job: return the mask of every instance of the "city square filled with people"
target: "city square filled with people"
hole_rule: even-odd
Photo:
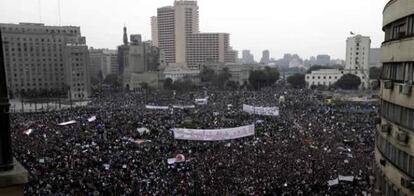
[[[95,95],[88,106],[79,107],[57,111],[11,114],[13,149],[15,157],[29,172],[29,182],[25,187],[25,194],[30,195],[368,195],[371,191],[375,125],[374,119],[377,115],[378,105],[374,102],[353,102],[328,99],[315,90],[294,89],[283,86],[274,86],[255,91],[223,91],[204,89],[188,92],[177,92],[160,90],[110,93],[100,93]],[[180,140],[174,139],[173,128],[214,129],[238,127],[255,124],[255,135],[237,139],[218,141],[200,141]],[[279,116],[253,115],[242,111],[243,104],[264,107],[279,107]],[[198,105],[194,103],[195,99],[208,97],[207,105]],[[168,106],[167,110],[148,109],[145,105],[160,106]],[[176,108],[171,105],[195,105],[195,108]],[[182,156],[180,161],[169,163],[169,159],[177,157]]]

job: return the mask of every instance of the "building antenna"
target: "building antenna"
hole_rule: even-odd
[[[39,14],[38,12],[39,16],[39,22],[42,23],[41,10],[41,0],[38,0],[38,10]]]
[[[61,26],[61,0],[58,0],[58,12],[59,22],[59,26]]]

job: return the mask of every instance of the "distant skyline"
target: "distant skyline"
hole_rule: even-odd
[[[338,58],[345,59],[345,43],[351,32],[371,37],[372,42],[371,47],[378,48],[383,40],[382,23],[382,11],[385,5],[389,0],[295,0],[264,0],[248,1],[226,0],[197,0],[200,8],[200,32],[221,32],[230,33],[230,42],[234,49],[238,50],[241,58],[241,51],[245,49],[251,50],[255,57],[255,61],[260,61],[262,51],[268,48],[271,57],[277,59],[282,57],[284,53],[299,54],[303,59],[320,54],[328,54],[334,59]],[[158,7],[173,5],[174,0],[60,0],[60,18],[59,15],[59,0],[0,0],[0,23],[15,23],[24,22],[43,23],[47,25],[65,25],[80,26],[82,35],[87,37],[87,46],[97,48],[108,48],[113,49],[122,44],[122,29],[125,24],[128,28],[128,34],[142,34],[144,40],[151,39],[150,17],[156,15]]]

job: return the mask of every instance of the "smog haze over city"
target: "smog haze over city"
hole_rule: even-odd
[[[320,54],[328,54],[335,58],[345,58],[345,42],[342,38],[349,35],[350,31],[364,35],[370,35],[373,47],[379,47],[383,37],[383,32],[377,27],[381,25],[381,15],[384,4],[389,0],[287,0],[259,0],[255,1],[225,0],[198,0],[200,11],[200,30],[208,32],[226,32],[231,34],[231,41],[235,50],[250,49],[258,61],[262,50],[269,49],[273,58],[280,58],[285,53],[294,53],[306,58]],[[1,0],[0,5],[0,22],[6,23],[31,22],[40,22],[52,25],[66,25],[81,26],[82,34],[86,36],[88,45],[98,48],[113,48],[121,42],[123,24],[128,26],[130,32],[141,33],[145,41],[151,39],[150,24],[150,17],[156,15],[156,8],[171,4],[171,0],[60,0],[60,23],[59,19],[59,0]]]
[[[0,196],[42,195],[200,195],[349,196],[414,196],[414,53],[414,0],[115,0],[0,0]]]

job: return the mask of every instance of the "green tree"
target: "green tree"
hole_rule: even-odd
[[[358,88],[361,84],[361,79],[357,76],[353,74],[345,74],[337,81],[335,85],[340,88],[342,89],[349,90],[354,89],[358,89]]]
[[[275,82],[279,80],[280,75],[279,71],[275,68],[271,68],[267,66],[266,65],[264,72],[265,70],[266,82],[266,86],[270,86],[274,84]]]
[[[100,81],[96,78],[95,77],[91,77],[90,80],[91,84],[94,86],[98,85]]]
[[[164,84],[163,85],[164,89],[167,89],[171,90],[173,87],[173,80],[171,78],[167,78],[164,80]]]
[[[196,87],[194,83],[191,79],[190,77],[186,76],[184,78],[177,80],[173,83],[172,88],[174,90],[185,92],[193,90]]]
[[[206,67],[204,67],[200,73],[199,75],[200,75],[201,82],[212,82],[216,76],[216,74],[214,70]]]
[[[260,83],[262,83],[262,81],[264,77],[264,72],[260,70],[253,70],[255,71],[251,71],[249,77],[249,82],[255,90],[259,89]]]
[[[226,84],[230,79],[233,76],[230,73],[229,68],[225,67],[216,77],[214,80],[214,85],[220,89],[223,89]]]
[[[239,87],[239,83],[234,81],[228,81],[226,84],[226,88],[230,90],[237,90]]]
[[[266,68],[263,70],[258,70],[252,71],[250,72],[249,81],[253,88],[257,90],[263,87],[270,86],[274,84],[277,80],[279,80],[280,75],[277,69],[268,67],[264,67]]]
[[[371,67],[369,70],[369,78],[372,79],[380,79],[381,72],[381,68],[375,67]]]
[[[305,79],[305,74],[297,74],[299,73],[292,75],[287,78],[287,82],[293,86],[293,87],[297,88],[301,88],[305,87],[306,84]]]
[[[146,89],[146,90],[150,88],[149,84],[145,82],[141,82],[143,83],[140,83],[140,85],[142,89]]]
[[[100,70],[97,76],[97,79],[100,81],[98,82],[102,82],[104,78],[102,70]]]
[[[107,75],[104,81],[104,83],[112,86],[113,87],[120,87],[121,85],[120,80],[119,82],[119,78],[117,74],[111,74]]]

